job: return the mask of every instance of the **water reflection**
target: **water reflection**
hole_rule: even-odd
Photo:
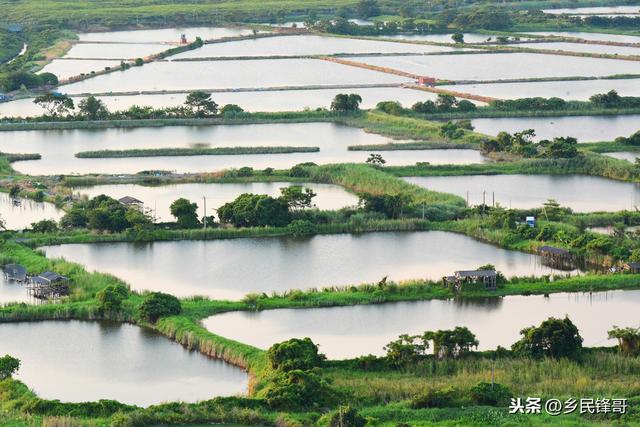
[[[337,307],[331,308],[270,310],[259,312],[235,312],[212,316],[204,321],[204,325],[212,332],[266,349],[274,343],[294,337],[311,337],[330,358],[349,358],[370,353],[380,355],[384,354],[383,346],[403,333],[420,334],[426,330],[449,329],[459,326],[467,326],[479,339],[481,350],[494,349],[499,345],[507,347],[519,339],[519,333],[522,328],[538,324],[550,316],[561,317],[568,315],[578,327],[586,346],[614,345],[616,341],[608,340],[607,332],[613,325],[638,327],[637,308],[640,301],[640,291],[614,291],[597,293],[566,293],[530,296],[513,296],[475,300],[462,299],[393,303],[368,306]]]

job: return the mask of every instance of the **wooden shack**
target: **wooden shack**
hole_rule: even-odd
[[[640,262],[628,262],[624,264],[623,269],[632,273],[640,273]]]
[[[143,205],[143,202],[138,199],[131,196],[125,196],[119,199],[118,198],[118,202],[127,207],[132,207],[140,209]]]
[[[497,290],[497,272],[494,270],[463,270],[461,271],[456,271],[453,276],[449,276],[445,278],[446,282],[453,286],[456,291],[464,290],[465,285],[474,284],[483,284],[485,290]]]
[[[11,263],[13,264],[8,264],[4,266],[3,270],[4,276],[7,280],[23,283],[27,280],[27,270],[24,266],[17,264]]]
[[[538,253],[542,256],[543,260],[543,264],[554,268],[563,269],[571,269],[575,268],[575,257],[570,251],[560,248],[549,246],[542,246],[538,248]]]
[[[47,271],[37,276],[31,277],[27,287],[29,294],[35,298],[42,299],[55,299],[64,296],[69,295],[69,278],[54,272]]]

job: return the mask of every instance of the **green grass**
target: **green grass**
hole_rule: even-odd
[[[256,147],[207,147],[185,148],[168,148],[146,149],[112,150],[87,151],[76,153],[74,157],[81,158],[117,158],[140,157],[175,156],[227,155],[251,155],[274,154],[301,153],[316,152],[320,151],[320,147],[314,147],[272,146],[260,146]]]

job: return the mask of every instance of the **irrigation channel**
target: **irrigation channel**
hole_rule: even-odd
[[[124,280],[137,290],[156,290],[182,296],[202,295],[220,299],[239,299],[248,293],[259,292],[283,291],[376,282],[387,276],[391,280],[426,278],[438,281],[457,270],[467,270],[491,263],[507,277],[575,273],[553,269],[542,264],[542,259],[537,255],[502,249],[459,234],[436,231],[422,232],[397,232],[327,235],[299,238],[247,238],[230,240],[180,241],[141,243],[68,244],[43,248],[49,258],[61,257],[84,265],[87,269],[110,273]]]

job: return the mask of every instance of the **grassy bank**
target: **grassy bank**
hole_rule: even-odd
[[[225,155],[248,155],[271,154],[304,153],[321,151],[319,147],[313,147],[273,146],[258,146],[256,147],[207,147],[185,148],[169,148],[147,149],[113,150],[86,151],[76,153],[74,157],[81,158],[117,158],[140,157],[177,156]]]

